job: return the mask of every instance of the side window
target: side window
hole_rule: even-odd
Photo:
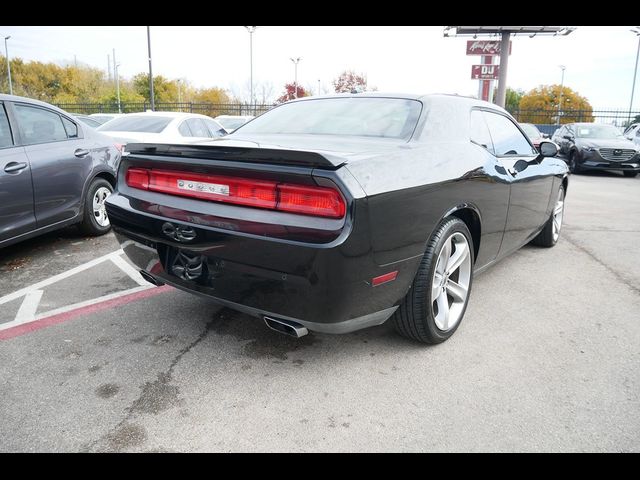
[[[226,134],[225,130],[218,124],[215,122],[211,120],[205,119],[204,121],[209,130],[210,134],[211,137],[216,138],[223,136]]]
[[[193,137],[208,137],[210,136],[208,131],[202,120],[198,118],[193,118],[186,120]]]
[[[180,125],[178,129],[180,134],[185,137],[189,137],[193,136],[187,124],[187,121],[183,121]]]
[[[13,142],[10,127],[4,105],[0,102],[0,148],[3,148],[13,146]]]
[[[537,154],[532,146],[524,135],[509,118],[497,113],[483,112],[493,141],[496,156],[523,155],[531,156]]]
[[[637,137],[640,136],[640,128],[638,128],[635,133],[635,137],[636,135]]]
[[[493,154],[494,152],[494,146],[486,122],[482,113],[480,110],[472,110],[470,117],[470,140],[474,143],[486,149]]]
[[[77,125],[73,122],[64,117],[61,117],[62,119],[63,124],[65,128],[68,138],[78,138],[78,129]]]
[[[68,135],[65,130],[60,116],[56,113],[42,108],[29,106],[20,104],[15,104],[15,109],[17,116],[19,128],[23,144],[35,144],[66,140]]]

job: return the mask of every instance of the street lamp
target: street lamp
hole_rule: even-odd
[[[154,83],[152,69],[151,41],[150,36],[150,26],[147,26],[148,53],[149,77],[150,98],[150,102],[151,110],[155,112],[154,88]]]
[[[9,92],[12,96],[13,95],[12,84],[11,74],[10,61],[8,52],[7,39],[8,41],[11,37],[11,36],[8,36],[4,37],[5,46],[5,50],[7,66],[8,77],[9,87]]]
[[[118,113],[122,113],[121,110],[121,100],[120,96],[119,79],[119,68],[121,64],[117,63],[115,66],[115,72],[116,85],[117,97],[118,109]]]
[[[559,99],[558,106],[557,116],[557,120],[556,124],[558,125],[560,124],[561,104],[562,106],[563,92],[564,74],[566,67],[563,65],[559,65],[559,67],[562,71],[561,82]]]
[[[297,57],[294,59],[295,58],[290,58],[290,59],[294,64],[295,68],[294,87],[294,98],[298,98],[297,91],[297,70],[298,64],[301,59],[301,57]]]
[[[253,77],[252,49],[252,38],[254,31],[259,27],[255,26],[243,26],[249,32],[250,36],[250,101],[253,105],[254,101]],[[255,107],[254,112],[255,114]]]
[[[631,121],[631,113],[633,101],[636,79],[638,63],[638,58],[640,54],[640,27],[636,27],[630,30],[634,34],[638,37],[638,47],[636,57],[634,72],[630,103],[629,112],[629,124]]]

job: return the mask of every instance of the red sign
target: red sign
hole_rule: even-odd
[[[472,65],[471,79],[492,80],[498,79],[499,75],[499,65],[485,64],[483,65]]]
[[[467,42],[467,46],[466,55],[500,55],[500,47],[501,41],[483,41],[471,40]],[[511,54],[512,46],[512,42],[510,42],[509,47],[509,54]]]

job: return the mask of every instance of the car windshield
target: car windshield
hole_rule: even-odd
[[[345,98],[329,98],[288,103],[269,111],[242,127],[241,134],[306,134],[373,137],[404,139],[409,139],[417,123],[422,107],[422,103],[416,100],[395,98],[347,97]]]
[[[540,137],[540,133],[538,129],[534,125],[530,124],[520,124],[520,125],[526,134],[528,136],[531,138],[535,138]]]
[[[576,136],[582,138],[607,139],[612,139],[617,138],[622,136],[619,130],[615,127],[608,125],[597,125],[596,124],[584,126],[580,125],[576,126]]]
[[[242,118],[218,118],[217,120],[225,129],[230,130],[236,129],[248,121]]]
[[[132,115],[132,116],[126,115],[128,116],[116,118],[108,122],[97,128],[100,131],[112,131],[135,132],[158,133],[162,132],[171,121],[172,117]]]

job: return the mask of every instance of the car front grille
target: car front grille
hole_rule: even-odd
[[[636,151],[632,149],[620,149],[606,148],[602,148],[598,150],[600,154],[605,160],[621,162],[630,160],[636,153]]]

